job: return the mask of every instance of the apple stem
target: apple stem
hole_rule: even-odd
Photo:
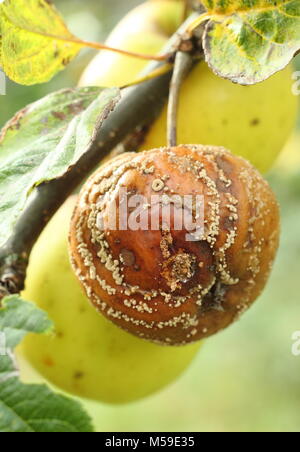
[[[39,32],[38,34],[45,37],[58,41],[75,44],[81,47],[87,47],[92,48],[98,50],[105,50],[125,55],[131,57],[152,61],[156,61],[160,62],[167,61],[172,57],[172,52],[170,53],[158,55],[151,55],[135,52],[125,50],[113,47],[111,47],[101,43],[83,40],[73,35],[67,36],[68,37],[63,36],[59,36],[51,33]]]
[[[152,55],[135,52],[125,50],[104,45],[104,44],[93,42],[86,41],[75,38],[73,39],[69,39],[70,42],[78,43],[79,45],[99,50],[104,50],[112,52],[121,54],[126,56],[147,60],[151,60],[161,62],[166,61],[170,59],[171,55],[170,53],[166,54],[158,55]]]
[[[186,52],[178,51],[176,55],[174,67],[170,88],[168,107],[167,130],[167,140],[168,146],[172,147],[177,145],[177,126],[180,92],[182,84],[185,78],[190,71],[194,63],[192,55]]]

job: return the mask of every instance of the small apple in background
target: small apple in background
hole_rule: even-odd
[[[28,335],[19,349],[19,354],[27,359],[40,374],[58,387],[72,394],[82,397],[110,403],[125,403],[144,397],[157,391],[173,381],[188,367],[200,348],[200,343],[184,347],[162,347],[137,338],[123,331],[107,320],[92,307],[88,299],[84,294],[71,268],[68,252],[68,237],[70,220],[77,197],[73,197],[66,202],[47,226],[35,246],[31,256],[26,283],[26,289],[22,295],[27,300],[33,301],[42,309],[46,311],[55,324],[55,332],[51,335]]]
[[[291,133],[295,123],[297,108],[297,98],[292,93],[292,71],[290,67],[286,68],[260,84],[248,87],[236,85],[213,74],[206,64],[202,62],[196,66],[182,86],[178,124],[178,144],[200,144],[222,145],[238,155],[246,158],[262,172],[269,171]],[[168,38],[178,28],[183,16],[183,3],[175,0],[152,0],[141,5],[129,13],[112,32],[107,41],[108,45],[132,51],[155,54],[159,52]],[[80,85],[121,86],[133,81],[147,63],[145,61],[103,51],[94,58],[85,71],[80,81]],[[166,145],[167,106],[150,129],[140,150],[152,149]]]
[[[164,0],[158,1],[153,0],[142,4],[131,11],[123,18],[111,33],[106,42],[106,45],[130,51],[143,53],[151,55],[156,55],[160,51],[167,41],[180,24],[183,16],[182,2]],[[132,82],[145,67],[149,62],[145,60],[107,51],[100,51],[87,67],[83,74],[79,83],[82,86],[90,85],[109,86],[122,86]]]

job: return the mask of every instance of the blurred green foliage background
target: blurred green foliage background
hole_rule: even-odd
[[[281,203],[283,221],[281,247],[272,278],[264,294],[243,319],[227,330],[207,340],[196,360],[180,380],[162,392],[143,401],[124,406],[111,406],[86,402],[87,407],[93,418],[98,431],[239,431],[300,431],[300,357],[292,356],[292,333],[300,330],[300,136],[296,133],[277,165],[268,177]],[[56,0],[55,3],[63,14],[71,30],[84,39],[103,41],[108,32],[129,9],[142,2],[138,0]],[[94,53],[88,50],[82,52],[78,58],[48,84],[29,87],[24,87],[8,82],[6,96],[0,96],[0,127],[20,108],[54,90],[75,85],[82,70]],[[300,55],[295,63],[300,71]]]

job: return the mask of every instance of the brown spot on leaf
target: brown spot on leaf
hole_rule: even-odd
[[[82,112],[83,111],[85,107],[83,102],[82,101],[78,102],[72,103],[67,106],[68,112],[69,113],[75,115]]]
[[[54,112],[56,111],[52,112],[52,115],[57,119],[62,120],[66,120],[67,118],[65,113],[61,112]]]
[[[25,107],[25,108],[16,113],[14,117],[9,121],[7,123],[3,128],[0,135],[0,143],[3,141],[7,133],[12,130],[19,130],[21,126],[21,121],[26,114],[28,110],[29,107]]]
[[[65,66],[67,66],[70,62],[71,58],[65,58],[62,60],[62,64]]]

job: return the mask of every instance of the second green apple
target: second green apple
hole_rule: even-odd
[[[202,62],[196,66],[184,83],[181,92],[178,125],[178,142],[184,144],[202,144],[221,145],[249,160],[263,173],[270,169],[291,133],[295,123],[297,107],[297,98],[292,93],[292,69],[288,68],[276,74],[269,79],[254,86],[240,86],[218,77]],[[125,17],[108,38],[108,45],[132,51],[155,54],[159,52],[169,37],[178,27],[182,18],[182,3],[174,0],[158,0],[143,3]],[[145,61],[108,52],[100,52],[86,69],[80,81],[80,85],[122,86],[133,81],[145,65]],[[166,145],[167,108],[165,108],[150,130],[141,148],[147,150]]]
[[[50,222],[35,245],[31,255],[23,298],[33,301],[42,309],[46,311],[55,324],[55,332],[51,335],[43,335],[29,334],[23,342],[19,350],[19,355],[24,356],[40,374],[61,389],[81,397],[116,404],[125,403],[145,397],[161,389],[179,377],[193,360],[200,347],[200,343],[184,347],[163,347],[137,338],[119,328],[99,314],[84,294],[72,270],[68,254],[68,241],[69,225],[76,200],[75,196],[66,202]]]

